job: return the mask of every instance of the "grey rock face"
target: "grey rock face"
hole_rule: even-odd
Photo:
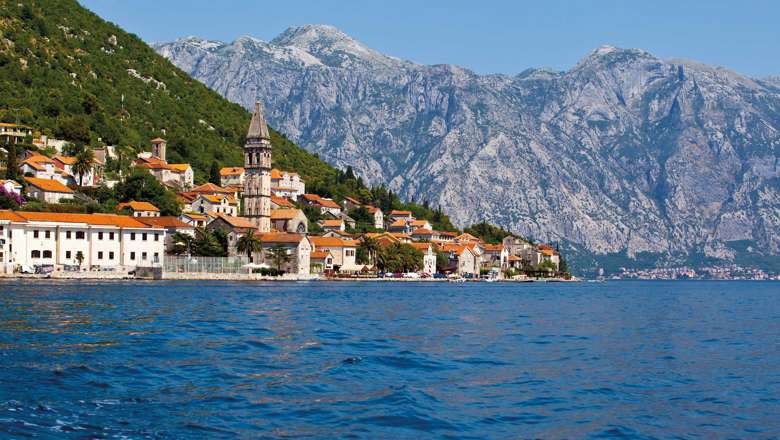
[[[287,30],[270,43],[247,37],[226,43],[189,38],[157,46],[157,50],[181,68],[231,100],[250,108],[258,97],[267,104],[269,123],[336,166],[352,165],[369,183],[384,183],[407,198],[441,205],[460,226],[485,219],[531,237],[549,241],[568,239],[595,253],[626,252],[630,257],[640,252],[685,253],[696,248],[715,258],[734,258],[728,243],[747,240],[766,253],[780,254],[780,83],[775,79],[752,79],[724,69],[682,60],[663,61],[644,51],[601,46],[565,73],[531,69],[517,75],[479,75],[454,65],[420,65],[380,54],[329,26],[306,26]]]

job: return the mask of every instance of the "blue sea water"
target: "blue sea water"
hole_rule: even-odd
[[[768,282],[629,282],[548,284],[262,283],[154,282],[142,283],[34,282],[0,282],[0,437],[5,438],[452,438],[778,438],[780,434],[780,284]]]

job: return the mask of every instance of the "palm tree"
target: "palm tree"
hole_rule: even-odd
[[[378,242],[374,239],[368,236],[364,236],[359,248],[363,250],[368,257],[368,264],[373,265],[377,251],[379,250],[379,246]]]
[[[171,240],[174,246],[171,253],[175,255],[180,255],[186,252],[188,256],[191,254],[192,243],[194,238],[190,234],[186,234],[181,232],[176,232],[171,236]]]
[[[279,245],[275,245],[272,247],[267,249],[266,253],[269,259],[274,262],[276,267],[277,271],[281,272],[281,268],[283,264],[288,262],[291,260],[291,256],[288,252],[288,250],[286,247]]]
[[[83,187],[83,181],[84,175],[88,173],[92,170],[94,158],[94,153],[92,149],[88,147],[84,147],[81,151],[77,153],[75,162],[73,165],[73,172],[79,176],[79,187]]]
[[[236,244],[238,252],[246,253],[249,259],[250,263],[254,261],[252,256],[254,253],[262,251],[262,243],[259,237],[254,234],[254,230],[250,230],[238,239]]]

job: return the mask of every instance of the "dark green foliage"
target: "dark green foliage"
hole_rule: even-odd
[[[502,242],[505,237],[510,236],[517,237],[513,233],[502,228],[483,221],[483,222],[472,225],[464,229],[463,231],[483,240],[485,242],[489,244],[498,244]]]
[[[210,182],[216,185],[220,185],[221,183],[220,173],[219,172],[221,167],[220,166],[217,162],[212,162],[209,173],[209,182]]]
[[[144,170],[136,170],[115,188],[116,199],[121,202],[125,202],[133,200],[138,201],[148,201],[159,208],[162,216],[178,216],[181,212],[175,193],[168,189],[157,181],[154,176]]]
[[[19,175],[17,153],[16,145],[10,144],[3,147],[7,150],[6,163],[6,173],[5,178],[10,180],[19,181],[20,176]]]
[[[290,261],[292,257],[288,252],[286,247],[279,245],[275,245],[271,247],[264,250],[267,258],[273,263],[276,269],[279,273],[283,273],[282,270],[282,265]]]
[[[402,272],[413,272],[417,271],[421,268],[423,261],[423,253],[409,245],[400,243],[394,243],[393,245],[385,247],[380,247],[377,253],[377,266],[381,271],[397,273]]]
[[[214,234],[203,228],[196,228],[195,233],[195,237],[191,244],[191,251],[193,255],[200,256],[209,256],[220,257],[227,256],[220,242]]]

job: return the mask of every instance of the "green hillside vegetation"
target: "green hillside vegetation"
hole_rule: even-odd
[[[167,161],[191,163],[196,175],[196,184],[215,179],[219,167],[241,165],[243,161],[241,150],[250,115],[245,109],[228,101],[168,62],[139,38],[106,21],[79,5],[76,0],[22,0],[0,2],[0,119],[4,122],[17,122],[31,126],[40,134],[89,146],[116,145],[125,158],[117,163],[109,163],[107,169],[127,171],[130,158],[139,151],[148,150],[150,139],[161,135],[168,140]],[[274,167],[299,173],[306,182],[309,191],[341,201],[346,195],[380,207],[385,212],[395,209],[411,210],[416,217],[430,220],[436,229],[452,231],[456,229],[440,207],[405,202],[385,187],[370,188],[349,169],[341,172],[302,148],[271,128]],[[91,191],[90,195],[108,210],[117,202],[143,195],[125,184],[113,191]],[[178,209],[171,204],[172,196],[149,184],[148,198],[162,205],[166,213],[175,214]],[[65,209],[93,211],[99,207],[74,207],[67,208],[39,206],[36,209]]]

